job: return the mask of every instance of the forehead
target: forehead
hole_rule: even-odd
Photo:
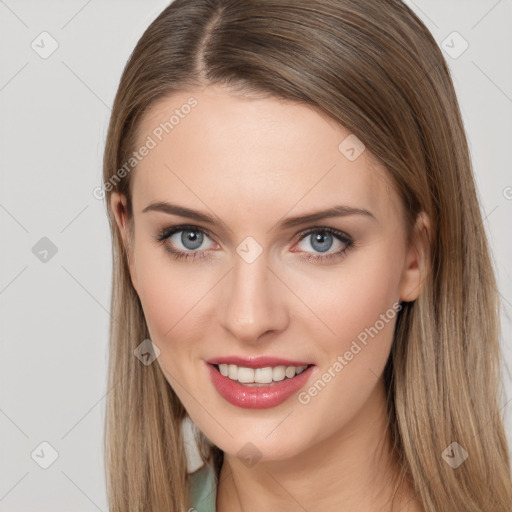
[[[208,207],[221,218],[240,211],[263,212],[279,217],[292,208],[299,212],[309,212],[321,206],[340,204],[380,211],[383,216],[399,200],[391,186],[387,172],[347,129],[307,105],[272,98],[252,99],[233,95],[220,87],[209,87],[200,92],[179,92],[158,101],[144,116],[139,127],[137,149],[145,145],[151,148],[133,171],[133,200],[136,214],[152,201],[180,201],[193,209]]]

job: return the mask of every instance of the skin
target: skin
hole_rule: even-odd
[[[217,494],[217,511],[234,512],[309,510],[390,511],[391,479],[399,468],[390,451],[382,373],[392,346],[394,318],[307,404],[300,403],[295,395],[277,407],[255,410],[242,409],[228,403],[217,393],[204,366],[204,360],[227,355],[287,357],[314,363],[317,367],[305,390],[343,355],[362,331],[371,326],[398,301],[414,301],[421,289],[420,263],[426,249],[419,234],[426,225],[425,217],[419,220],[408,245],[403,206],[385,170],[367,150],[351,162],[337,147],[351,132],[307,106],[270,98],[248,99],[215,85],[193,93],[199,104],[138,164],[132,177],[135,236],[130,240],[124,198],[114,191],[110,200],[121,235],[129,252],[131,278],[142,305],[153,343],[161,350],[157,362],[196,425],[226,454]],[[155,238],[163,228],[186,224],[209,231],[198,250],[208,257],[195,260],[175,260]],[[190,91],[175,94],[155,103],[141,122],[139,134],[140,143],[192,95]],[[356,215],[328,218],[287,229],[276,227],[284,218],[313,212],[339,204],[367,210],[375,217]],[[226,228],[156,211],[141,213],[146,206],[155,201],[169,201],[221,218]],[[337,259],[308,261],[305,256],[332,254],[345,247],[344,243],[328,235],[325,254],[313,243],[317,233],[303,237],[307,228],[334,228],[351,236],[355,244]],[[248,235],[255,239],[264,252],[250,265],[235,250]],[[405,512],[422,510],[411,488],[404,486],[397,501]],[[249,467],[237,454],[249,441],[257,448],[259,460]],[[167,242],[178,250],[194,252],[181,243],[181,231]]]

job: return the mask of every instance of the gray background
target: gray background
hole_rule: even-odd
[[[101,161],[110,109],[124,64],[142,32],[167,4],[168,0],[80,0],[56,1],[0,0],[0,236],[0,511],[107,511],[102,454],[110,296],[110,240],[104,202],[93,197],[93,189],[101,184]],[[512,359],[510,343],[512,300],[512,240],[510,228],[512,209],[512,175],[511,170],[512,116],[512,0],[413,0],[407,2],[421,17],[445,51],[459,97],[470,143],[486,226],[492,246],[503,304],[503,350],[508,367]],[[504,406],[508,435],[512,439],[509,398],[512,394],[511,378],[506,373]],[[45,470],[39,465],[51,462],[52,448],[59,457]],[[50,51],[55,40],[59,48],[45,59],[40,55]],[[46,263],[40,260],[45,249],[49,250]],[[58,251],[52,254],[49,241]]]

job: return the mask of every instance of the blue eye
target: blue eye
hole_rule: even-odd
[[[183,246],[187,249],[191,250],[195,250],[199,248],[202,244],[204,240],[205,235],[201,232],[190,230],[183,230],[179,239]]]
[[[195,226],[175,226],[163,230],[157,238],[157,241],[165,244],[166,251],[167,249],[175,259],[200,258],[204,257],[204,251],[197,251],[204,241],[205,237],[209,238],[204,230]],[[185,250],[175,249],[177,242],[181,243]],[[176,239],[172,240],[174,236]],[[175,236],[181,234],[181,236]]]
[[[210,238],[205,230],[196,226],[186,225],[167,227],[159,233],[156,238],[157,242],[164,244],[166,250],[176,259],[198,259],[208,257],[208,250],[198,250],[202,245],[206,238]],[[308,254],[308,251],[292,251],[295,252],[304,252],[308,255],[302,256],[309,261],[318,261],[322,262],[343,257],[348,249],[353,246],[353,242],[351,238],[344,233],[329,227],[319,227],[317,228],[311,228],[302,235],[299,240],[299,244],[309,238],[311,247],[320,254]],[[322,255],[331,249],[333,245],[337,241],[340,247],[337,251]],[[180,243],[184,249],[179,248]]]
[[[345,255],[346,251],[353,246],[353,241],[348,235],[332,228],[324,227],[320,228],[312,228],[305,232],[299,241],[300,243],[305,240],[310,240],[310,244],[313,249],[322,253],[329,251],[336,240],[341,246],[338,251],[332,252],[324,256],[308,254],[305,258],[310,261],[313,260],[324,261],[339,258]]]

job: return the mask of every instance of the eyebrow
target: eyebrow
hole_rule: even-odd
[[[308,223],[318,221],[326,218],[337,217],[343,217],[353,215],[360,215],[376,220],[375,216],[368,210],[344,205],[337,205],[327,209],[311,213],[298,216],[290,217],[278,223],[276,227],[270,228],[273,230],[277,228],[285,229]],[[145,207],[142,213],[153,211],[190,218],[191,219],[213,225],[218,224],[231,231],[224,222],[217,217],[172,203],[161,201],[154,202]]]

